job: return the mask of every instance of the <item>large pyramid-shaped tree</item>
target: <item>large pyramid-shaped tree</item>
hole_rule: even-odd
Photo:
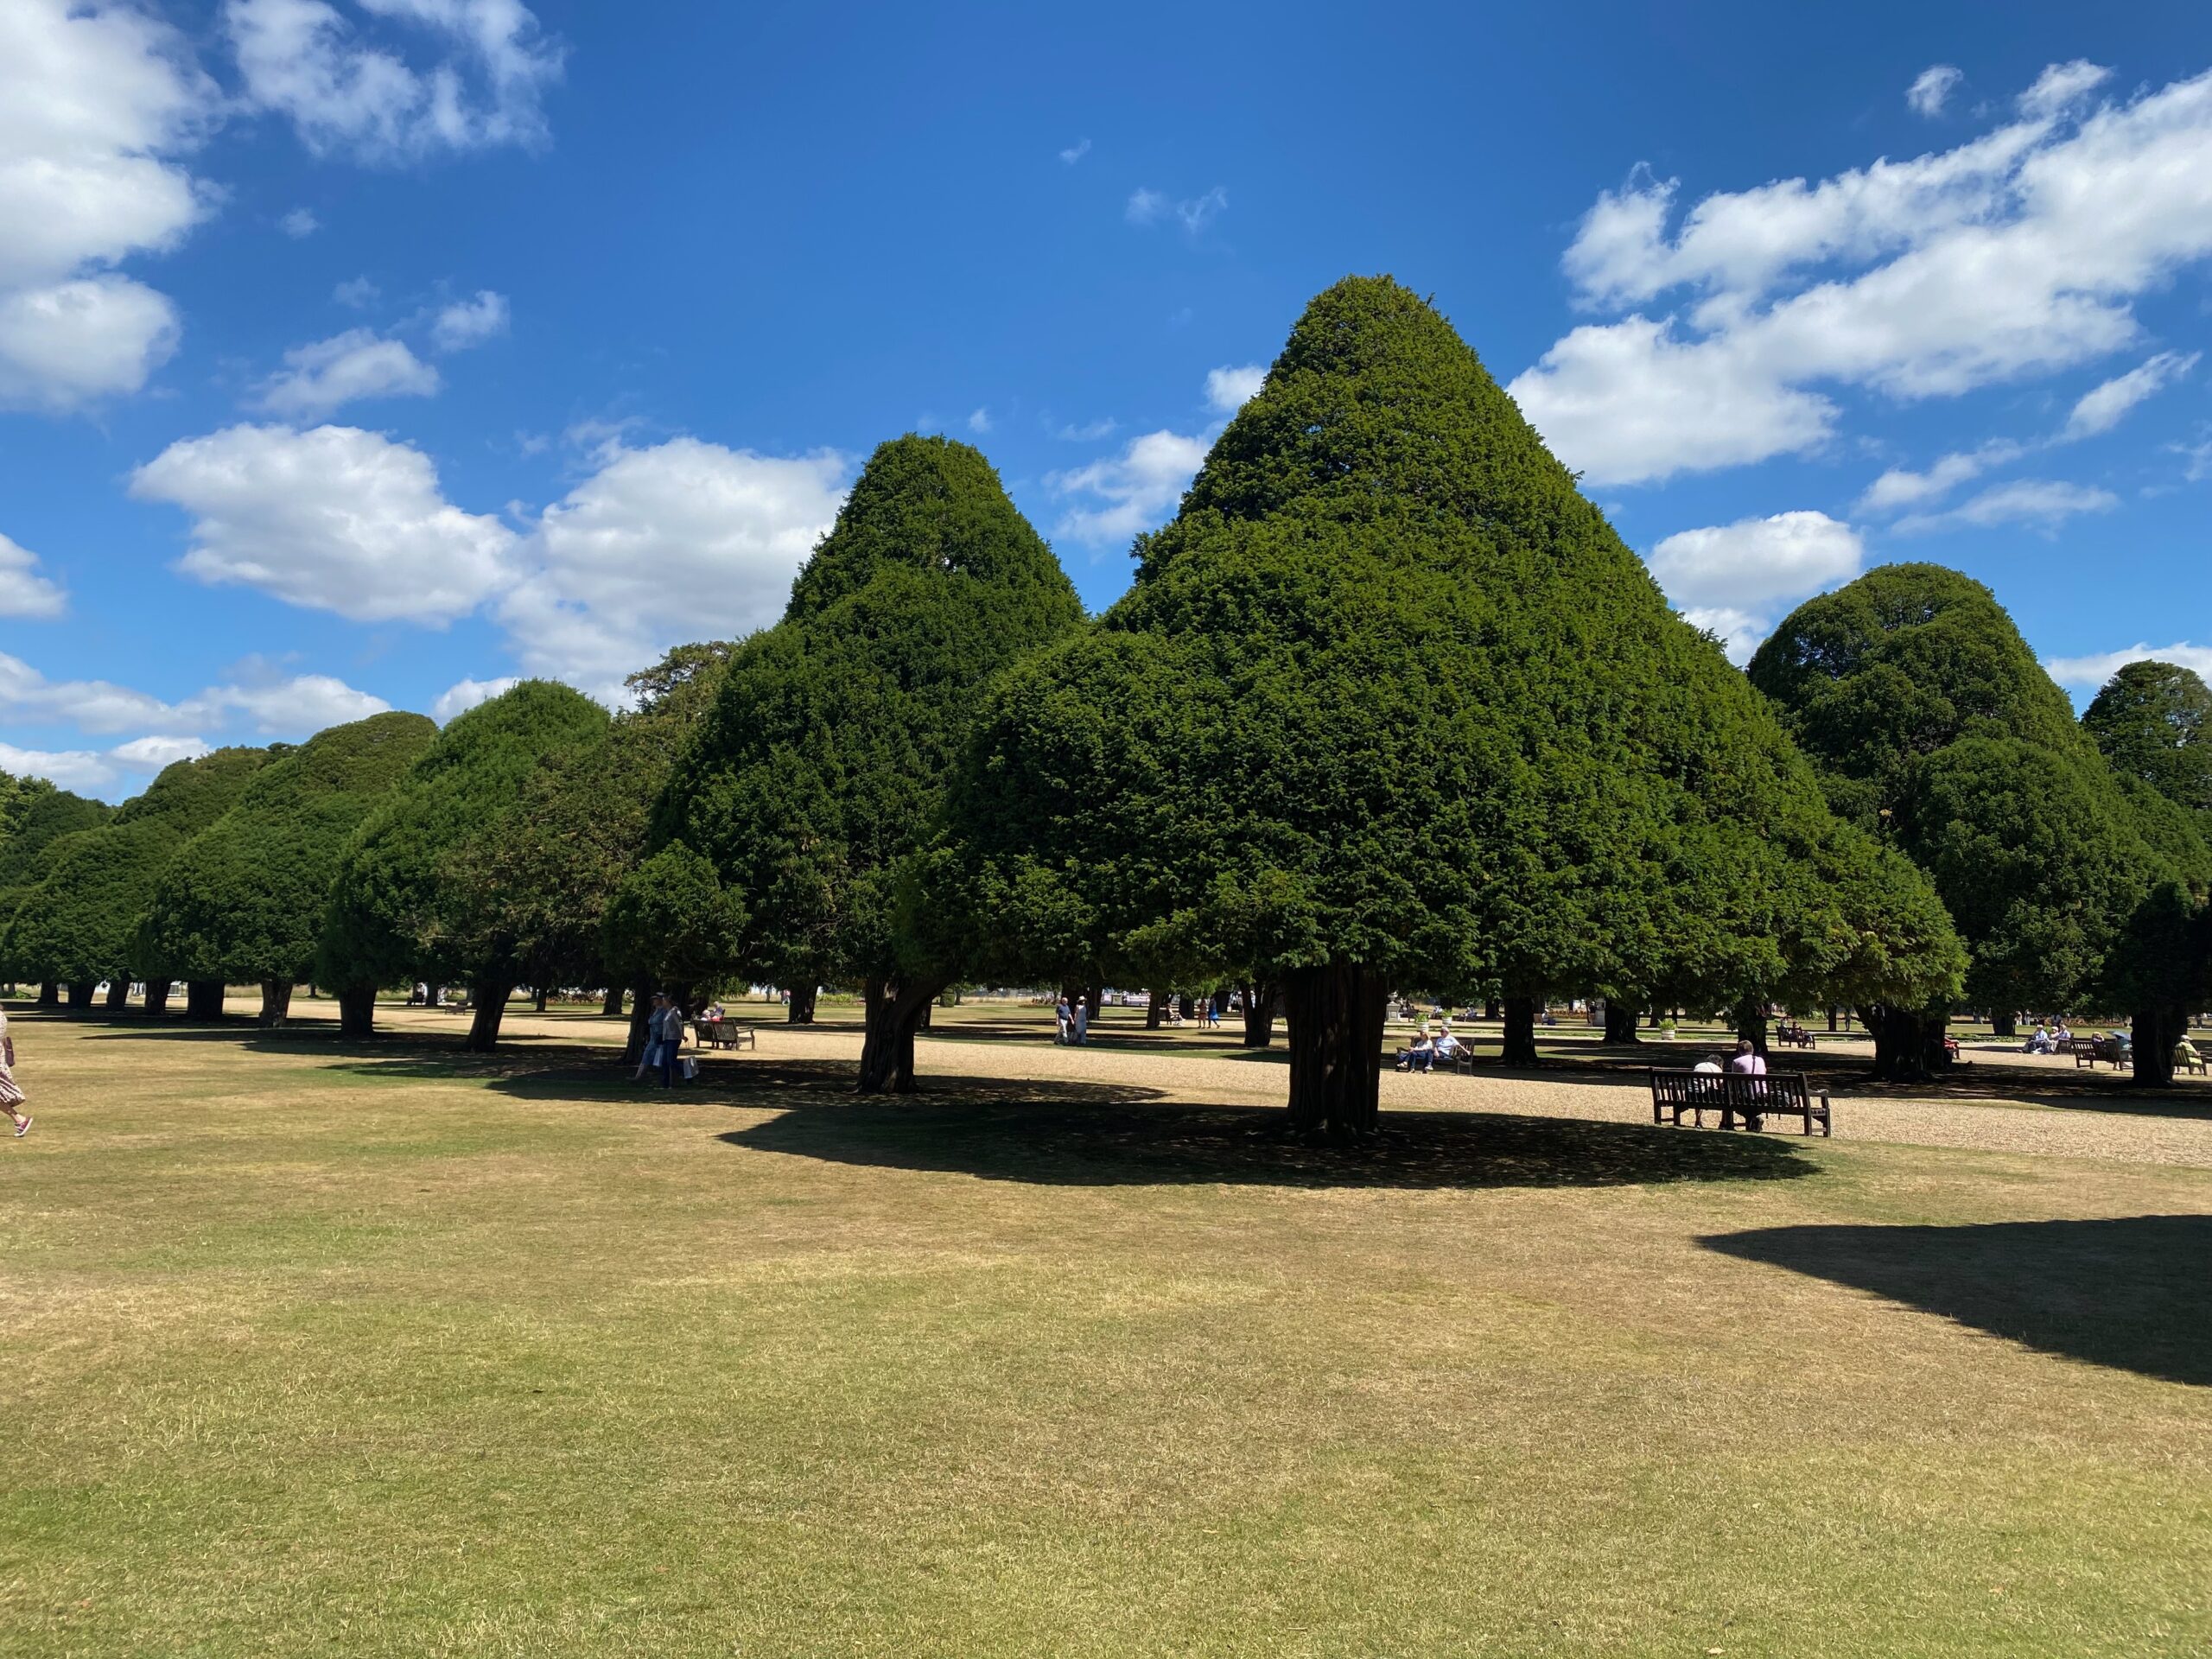
[[[2066,1010],[2101,1003],[2136,1011],[2138,1081],[2170,1078],[2171,1030],[2202,970],[2190,920],[2212,874],[2203,839],[2188,812],[2140,780],[2114,772],[1996,600],[1982,584],[1940,566],[1898,563],[1798,607],[1753,657],[1750,677],[1782,709],[1799,742],[1815,758],[1838,810],[1885,833],[1929,874],[1972,951],[1965,996],[2005,1024],[2018,1009]],[[1939,1039],[1947,1008],[1887,1010],[1877,1034],[1885,1070],[1909,1070]]]
[[[389,712],[323,731],[300,747],[284,752],[251,780],[236,804],[179,852],[156,885],[144,934],[149,970],[172,978],[263,986],[263,1023],[277,1024],[287,1014],[292,987],[312,969],[338,857],[362,821],[398,784],[437,734],[435,724],[420,715]]]
[[[745,953],[754,970],[787,985],[857,984],[865,990],[868,1023],[860,1084],[867,1091],[912,1087],[913,1034],[923,1014],[953,971],[939,950],[893,925],[901,871],[931,834],[955,756],[969,730],[987,683],[1020,654],[1048,643],[1080,624],[1081,607],[1052,552],[1006,496],[995,471],[976,449],[940,437],[906,435],[877,448],[832,528],[797,578],[784,621],[740,646],[687,761],[678,767],[662,814],[659,839],[705,855],[749,911]]]
[[[1554,988],[1752,998],[1821,983],[1948,982],[1956,945],[1923,883],[1827,814],[1810,772],[1713,645],[1671,614],[1649,577],[1442,317],[1389,279],[1348,279],[1312,302],[1258,394],[1224,431],[1173,524],[1140,543],[1138,582],[1095,632],[1015,671],[997,692],[957,796],[957,833],[976,862],[990,912],[1019,933],[1088,936],[1101,959],[1212,960],[1281,979],[1287,989],[1294,1122],[1357,1136],[1374,1124],[1386,992],[1395,984],[1459,995],[1496,987],[1509,997],[1508,1059],[1529,1060],[1532,999]]]

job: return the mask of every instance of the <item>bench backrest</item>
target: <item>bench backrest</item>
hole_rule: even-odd
[[[1723,1071],[1719,1073],[1653,1068],[1649,1073],[1655,1101],[1712,1109],[1800,1109],[1808,1105],[1811,1090],[1806,1075],[1774,1073],[1758,1076]]]

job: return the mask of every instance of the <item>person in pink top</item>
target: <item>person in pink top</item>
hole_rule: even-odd
[[[1751,1039],[1739,1039],[1735,1054],[1729,1065],[1729,1071],[1738,1075],[1766,1076],[1767,1067],[1764,1058],[1757,1052]]]

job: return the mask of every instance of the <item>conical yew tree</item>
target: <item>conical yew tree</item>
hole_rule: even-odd
[[[912,1088],[913,1032],[954,969],[921,931],[893,926],[900,872],[932,833],[946,778],[990,678],[1021,653],[1048,643],[1081,623],[1081,605],[1050,550],[1006,496],[995,471],[975,448],[940,437],[908,435],[879,447],[835,523],[797,578],[784,620],[739,646],[686,761],[677,767],[658,821],[658,841],[703,854],[747,912],[743,950],[753,972],[784,985],[858,984],[866,993],[867,1025],[859,1086],[866,1092]]]
[[[349,1035],[369,1034],[378,988],[413,978],[469,985],[475,1012],[467,1041],[473,1050],[491,1048],[520,969],[509,954],[454,924],[452,909],[467,899],[449,883],[448,861],[467,838],[491,831],[545,758],[604,735],[610,718],[605,709],[577,691],[552,681],[527,681],[460,715],[445,728],[356,832],[338,862],[318,953],[318,977],[340,989],[341,1028]]]
[[[1007,928],[1090,939],[1095,959],[1210,960],[1281,981],[1288,1020],[1293,1124],[1356,1138],[1375,1127],[1386,993],[1395,983],[1461,995],[1495,987],[1506,997],[1509,1060],[1532,1061],[1534,1001],[1549,988],[1712,986],[1742,994],[1839,972],[1943,983],[1956,972],[1956,944],[1918,878],[1829,816],[1810,772],[1714,645],[1672,615],[1646,571],[1445,321],[1408,290],[1380,278],[1344,280],[1313,301],[1257,394],[1224,430],[1173,524],[1139,543],[1137,582],[1095,630],[1014,670],[995,694],[955,794],[954,825],[990,915]],[[1837,893],[1853,893],[1878,927],[1909,916],[1912,925],[1872,950]],[[1822,865],[1855,879],[1826,887],[1806,873]]]
[[[262,985],[264,1024],[279,1024],[287,1014],[292,987],[312,970],[338,857],[362,821],[399,782],[437,734],[434,723],[420,715],[390,712],[322,731],[302,746],[285,751],[252,779],[234,806],[178,853],[156,884],[144,932],[145,972],[172,979]]]

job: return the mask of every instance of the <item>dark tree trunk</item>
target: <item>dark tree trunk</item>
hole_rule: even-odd
[[[1839,1027],[1840,1010],[1837,1005],[1829,1005],[1827,1010],[1827,1031],[1832,1033],[1838,1032]]]
[[[1637,1007],[1608,998],[1604,1011],[1604,1042],[1607,1045],[1635,1045],[1640,1041],[1637,1025],[1640,1010]]]
[[[281,982],[270,980],[261,982],[262,1001],[257,1022],[264,1027],[281,1027],[287,1020],[294,988],[289,979]]]
[[[1535,998],[1522,996],[1503,999],[1503,1029],[1501,1063],[1508,1066],[1533,1066],[1540,1064],[1534,1035],[1536,1006]]]
[[[222,980],[188,981],[187,990],[187,1013],[189,1019],[216,1021],[223,1017],[226,986]]]
[[[1993,1013],[1992,1016],[1993,1033],[1995,1037],[2009,1039],[2018,1037],[2017,1011],[2005,1010]]]
[[[632,1009],[626,1038],[624,1062],[634,1068],[642,1062],[649,1033],[649,1023],[652,1013],[652,987],[650,976],[640,975],[632,989]]]
[[[1662,1028],[1663,1025],[1662,1011],[1654,1007],[1649,1013],[1646,1018],[1647,1028],[1656,1030]]]
[[[1094,1026],[1098,1023],[1103,1004],[1103,988],[1102,983],[1093,982],[1084,991],[1084,1000],[1087,1008],[1087,1023]]]
[[[373,1035],[377,988],[372,984],[342,987],[338,992],[340,1035],[349,1039],[365,1039]]]
[[[125,1012],[129,1007],[130,980],[126,976],[118,975],[111,978],[105,1006],[109,1012]]]
[[[80,1012],[92,1007],[97,988],[97,981],[70,982],[67,988],[67,1007],[73,1012]]]
[[[1193,1018],[1195,1014],[1195,997],[1189,993],[1179,993],[1175,998],[1179,1016],[1186,1021]]]
[[[1763,1000],[1747,999],[1738,1004],[1735,1013],[1735,1023],[1738,1038],[1751,1041],[1756,1052],[1763,1058],[1769,1054],[1769,1020],[1768,1005]]]
[[[1148,1001],[1146,1021],[1147,1029],[1160,1029],[1163,1023],[1168,1000],[1167,993],[1160,991],[1153,991],[1148,994]]]
[[[549,992],[547,988],[541,986],[535,988],[534,1011],[541,1014],[546,1012]]]
[[[46,981],[41,982],[37,1002],[38,1007],[51,1008],[60,1007],[61,999],[61,987],[58,982]]]
[[[1862,1019],[1875,1037],[1875,1077],[1890,1081],[1918,1081],[1932,1076],[1943,1065],[1944,1033],[1948,1015],[1941,1008],[1925,1011],[1878,1006],[1864,1010]]]
[[[2174,1047],[2187,1031],[2187,1017],[2184,1007],[2172,1004],[2137,1010],[2133,1016],[2131,1048],[2133,1080],[2137,1086],[2163,1088],[2171,1086],[2174,1077]]]
[[[1497,1020],[1502,1018],[1501,1003],[1499,999],[1493,997],[1484,998],[1483,1018],[1486,1020]]]
[[[622,1014],[625,992],[622,987],[617,986],[607,988],[605,993],[602,1006],[602,1017],[619,1017]]]
[[[1338,1141],[1357,1141],[1373,1133],[1379,1116],[1379,1088],[1389,988],[1383,976],[1354,963],[1332,963],[1321,968],[1297,969],[1286,976],[1283,986],[1290,1064],[1289,1116],[1293,1128],[1308,1134],[1324,1131]]]
[[[913,1039],[922,1013],[943,988],[943,982],[917,981],[902,982],[871,977],[865,985],[865,1031],[857,1089],[862,1094],[914,1093]]]
[[[507,1003],[514,987],[511,980],[486,978],[474,981],[470,988],[472,1015],[470,1029],[463,1047],[470,1052],[490,1052],[495,1048]]]
[[[1248,983],[1244,988],[1243,1046],[1263,1049],[1271,1046],[1278,1004],[1282,996],[1281,988],[1274,982],[1263,982],[1257,983]]]
[[[791,987],[791,998],[787,1011],[787,1023],[797,1025],[811,1025],[815,1020],[818,985],[810,984],[803,988]]]
[[[168,979],[150,978],[145,982],[145,990],[143,1003],[143,1011],[149,1015],[158,1015],[166,1012],[172,983]]]
[[[924,1005],[918,1018],[918,1029],[925,1031],[933,1028],[933,1014],[938,1001],[933,997]]]

